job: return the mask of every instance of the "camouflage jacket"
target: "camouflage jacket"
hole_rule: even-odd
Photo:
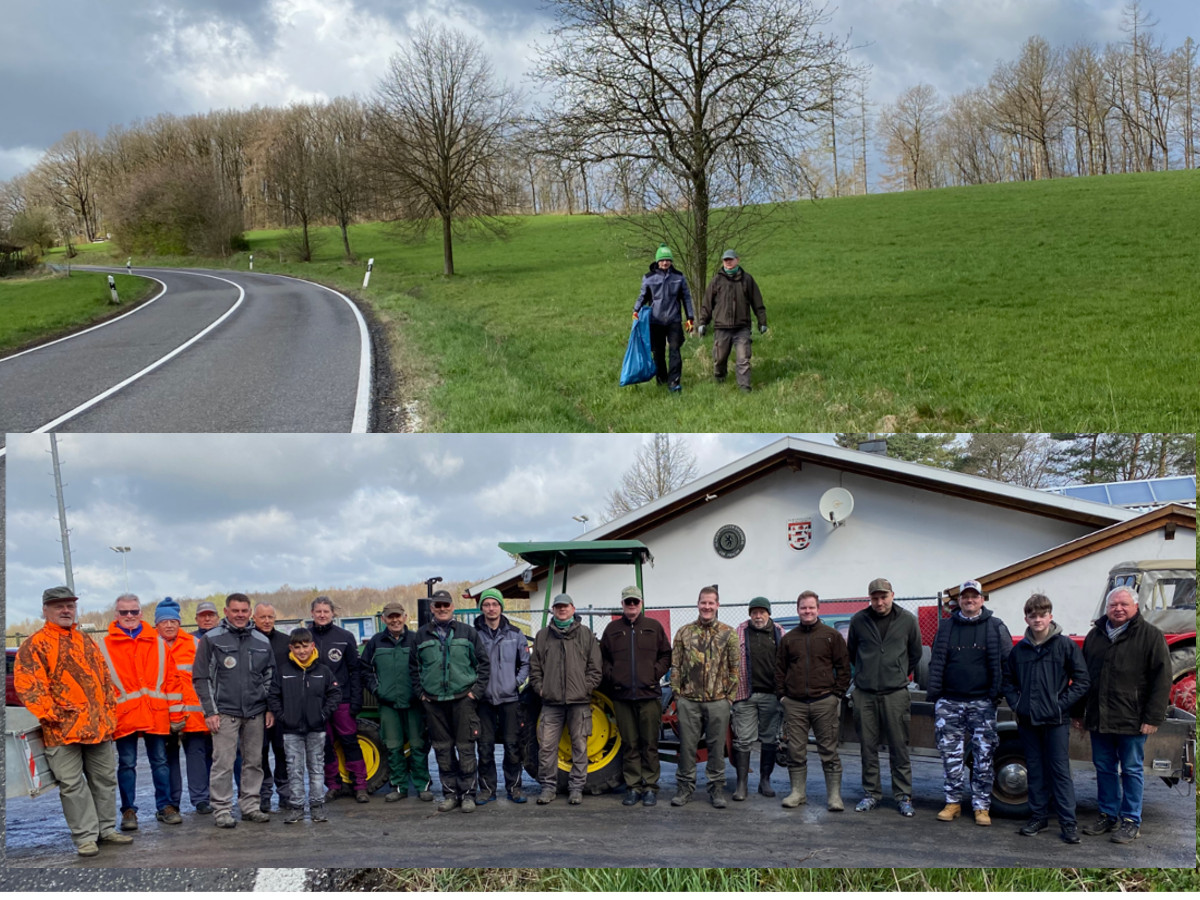
[[[688,699],[704,702],[724,699],[732,701],[738,690],[738,644],[735,631],[729,626],[716,621],[706,626],[698,620],[679,629],[675,635],[672,652],[671,687],[676,694]]]

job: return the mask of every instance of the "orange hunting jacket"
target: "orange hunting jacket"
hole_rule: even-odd
[[[182,701],[178,707],[185,717],[185,732],[209,732],[198,696],[192,682],[192,672],[198,639],[193,635],[180,630],[177,636],[167,647],[169,661],[178,670]],[[176,710],[176,705],[172,703],[172,710]]]
[[[151,626],[144,624],[137,637],[133,639],[113,621],[100,647],[117,690],[117,727],[114,737],[119,738],[139,732],[161,735],[169,734],[171,722],[184,720],[179,671],[168,659],[166,644]]]
[[[41,722],[44,746],[49,747],[70,744],[97,744],[113,739],[116,726],[116,691],[98,643],[74,626],[66,628],[47,622],[19,647],[14,666],[14,687],[21,701]]]

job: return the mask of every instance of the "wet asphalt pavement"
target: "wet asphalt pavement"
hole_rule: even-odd
[[[1101,836],[1070,847],[1059,840],[1056,826],[1031,839],[1015,833],[1022,821],[995,817],[992,828],[977,827],[969,817],[945,824],[934,819],[941,806],[941,767],[935,759],[913,758],[917,817],[901,818],[889,798],[872,813],[855,813],[852,808],[861,795],[857,754],[843,753],[845,813],[826,812],[819,760],[813,751],[809,764],[809,804],[792,812],[756,793],[722,811],[710,807],[702,786],[689,806],[674,809],[668,802],[674,791],[674,765],[663,763],[663,791],[657,808],[623,808],[620,795],[585,796],[582,806],[568,806],[565,796],[546,806],[498,801],[470,813],[436,813],[435,805],[410,798],[398,804],[385,804],[379,794],[367,805],[343,799],[329,805],[329,823],[285,825],[278,814],[267,824],[240,822],[234,830],[214,829],[211,817],[195,815],[185,798],[182,826],[157,824],[148,770],[139,775],[140,828],[131,847],[103,846],[100,856],[85,860],[74,855],[55,791],[35,800],[21,799],[7,803],[7,867],[0,888],[15,889],[59,889],[247,890],[252,886],[254,868],[659,866],[663,867],[775,867],[798,866],[865,867],[1142,867],[1193,868],[1196,864],[1195,787],[1168,787],[1155,777],[1147,781],[1142,835],[1134,844],[1119,847]],[[1095,776],[1089,768],[1075,773],[1079,822],[1086,823],[1096,815]],[[81,874],[80,869],[133,868],[142,871]],[[772,783],[782,795],[787,773],[776,772]],[[23,874],[26,867],[64,869]],[[891,790],[884,767],[885,799]],[[526,791],[538,790],[525,776]]]

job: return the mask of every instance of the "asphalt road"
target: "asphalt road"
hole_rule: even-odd
[[[582,806],[570,807],[563,796],[548,806],[497,801],[469,814],[440,812],[413,797],[399,804],[385,804],[379,795],[368,805],[342,799],[331,805],[329,823],[285,825],[277,814],[267,825],[242,822],[233,830],[214,829],[211,818],[196,816],[185,804],[183,825],[162,826],[144,811],[154,809],[148,771],[138,778],[142,825],[131,847],[104,847],[98,858],[75,858],[55,793],[7,805],[7,877],[17,878],[24,867],[135,868],[224,866],[237,867],[566,867],[791,867],[1194,867],[1196,840],[1194,788],[1169,788],[1156,778],[1147,780],[1142,836],[1130,846],[1118,846],[1099,836],[1072,847],[1059,842],[1056,827],[1032,839],[1016,834],[1021,820],[995,818],[992,828],[979,828],[967,817],[946,825],[934,819],[941,806],[941,768],[937,760],[913,759],[917,813],[915,819],[900,818],[890,800],[872,813],[827,813],[816,751],[810,754],[810,803],[795,811],[782,810],[778,802],[752,793],[748,801],[713,810],[701,790],[689,806],[674,809],[667,803],[674,790],[674,765],[663,764],[664,790],[657,808],[622,808],[619,795],[585,796]],[[1096,815],[1095,780],[1090,768],[1076,771],[1079,821],[1087,822]],[[845,794],[849,808],[860,797],[858,756],[843,753]],[[776,772],[775,789],[783,788],[785,777]],[[885,798],[891,791],[885,770]],[[526,789],[537,791],[526,776]]]
[[[318,285],[277,275],[161,270],[135,270],[162,283],[161,294],[128,314],[56,342],[0,360],[0,432],[67,431],[110,432],[332,432],[367,431],[370,405],[370,340],[362,315],[345,297]]]

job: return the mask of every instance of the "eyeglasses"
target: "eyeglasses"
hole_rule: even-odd
[[[448,608],[452,605],[450,603],[440,602],[431,604],[434,609],[443,609]]]
[[[125,611],[117,611],[115,615],[122,616],[141,616],[141,610],[127,610]]]
[[[627,606],[635,605],[639,605],[641,602],[641,600],[634,598],[626,598],[622,603]]]

